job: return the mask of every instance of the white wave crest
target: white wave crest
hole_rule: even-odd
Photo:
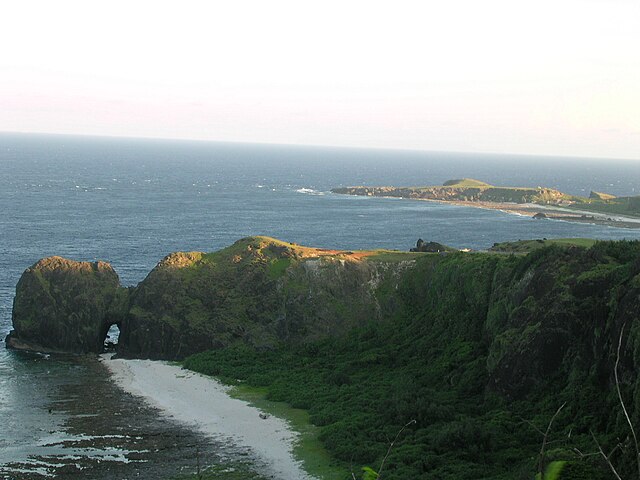
[[[296,192],[299,193],[311,195],[324,195],[324,193],[313,189],[307,188],[299,188],[301,189],[297,189]]]

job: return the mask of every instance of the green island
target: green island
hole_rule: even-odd
[[[378,470],[388,452],[380,478],[391,480],[532,479],[539,471],[561,470],[543,478],[605,480],[612,473],[597,451],[600,444],[623,479],[631,477],[637,469],[633,439],[615,387],[619,387],[633,425],[640,426],[640,324],[640,241],[538,240],[497,244],[489,252],[403,252],[390,250],[344,251],[305,247],[266,237],[248,237],[216,253],[177,253],[167,256],[137,287],[121,288],[110,265],[46,258],[26,270],[18,284],[9,347],[58,351],[96,352],[103,332],[113,323],[121,327],[118,355],[125,357],[178,360],[188,369],[211,375],[237,387],[234,394],[267,405],[268,410],[288,416],[296,429],[310,429],[295,451],[313,475],[325,479],[367,478],[362,466]],[[391,451],[390,443],[405,424]],[[543,435],[553,420],[545,443]]]
[[[636,228],[640,226],[637,222],[627,222],[623,220],[640,218],[640,196],[617,197],[609,194],[592,191],[588,197],[570,195],[551,188],[541,187],[506,187],[494,186],[477,180],[465,178],[445,181],[442,186],[396,187],[391,186],[371,187],[360,186],[336,188],[332,189],[332,193],[363,196],[384,197],[394,197],[445,202],[529,214],[538,218],[551,218],[569,221],[585,221],[610,224],[616,221],[619,226]],[[611,216],[620,216],[625,218],[611,218]]]

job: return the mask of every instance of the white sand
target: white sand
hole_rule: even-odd
[[[105,365],[109,368],[117,384],[127,392],[142,397],[148,402],[176,420],[190,425],[212,438],[250,449],[257,459],[264,464],[274,478],[285,480],[312,480],[313,478],[304,472],[299,461],[293,457],[292,448],[297,436],[284,420],[271,416],[264,420],[259,417],[261,411],[244,401],[232,398],[226,393],[229,388],[214,379],[159,361],[111,359],[106,355],[102,357]]]

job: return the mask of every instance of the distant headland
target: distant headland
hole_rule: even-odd
[[[464,178],[449,180],[438,186],[407,187],[382,186],[378,187],[356,186],[331,189],[333,193],[350,195],[401,198],[443,202],[480,208],[501,210],[510,213],[530,216],[540,219],[548,219],[608,225],[626,228],[640,228],[640,196],[618,197],[610,194],[592,191],[588,197],[567,194],[553,188],[541,187],[508,187],[494,186],[475,179]]]

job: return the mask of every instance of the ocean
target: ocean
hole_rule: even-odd
[[[331,195],[330,188],[353,185],[436,185],[453,178],[471,177],[496,185],[553,187],[570,194],[587,195],[593,190],[620,195],[640,195],[640,163],[631,161],[335,148],[19,134],[0,134],[0,337],[4,338],[11,328],[11,309],[16,284],[23,270],[44,256],[59,255],[79,260],[105,260],[111,262],[125,285],[137,284],[166,254],[175,251],[215,251],[246,235],[266,235],[309,246],[350,249],[369,248],[409,249],[420,238],[462,248],[487,249],[495,242],[533,238],[586,237],[604,239],[640,239],[640,231],[578,223],[533,219],[496,211],[408,200]],[[166,449],[162,455],[151,458],[149,443],[127,434],[125,430],[163,432],[188,438],[190,446],[204,441],[182,427],[148,413],[137,420],[121,421],[137,400],[122,393],[112,394],[106,372],[92,358],[30,354],[8,351],[0,345],[0,478],[81,478],[87,463],[107,465],[91,478],[159,478],[194,464],[193,453]],[[225,449],[223,445],[206,444],[212,455]]]

